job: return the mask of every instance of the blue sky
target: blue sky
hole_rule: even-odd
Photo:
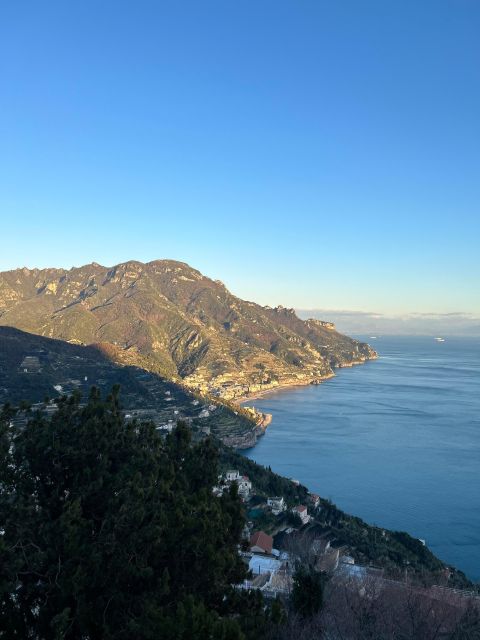
[[[334,0],[289,0],[96,1],[48,2],[5,0],[0,4],[0,270],[24,266],[69,266],[95,261],[108,265],[134,258],[144,261],[165,257],[186,261],[211,276],[222,279],[235,294],[264,303],[308,308],[369,310],[387,313],[460,311],[480,314],[480,37],[480,3],[476,0]]]

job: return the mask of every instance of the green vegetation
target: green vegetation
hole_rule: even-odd
[[[328,531],[338,545],[347,545],[358,562],[362,564],[370,564],[385,569],[390,577],[400,577],[407,572],[426,585],[435,582],[443,583],[446,579],[446,567],[421,541],[404,532],[396,532],[370,525],[359,518],[345,513],[328,500],[321,500],[321,506],[317,518],[319,531]],[[449,585],[461,588],[472,588],[472,583],[461,571],[451,568],[449,572]]]
[[[294,582],[292,594],[292,606],[295,612],[299,614],[303,617],[310,617],[319,613],[323,604],[323,594],[325,578],[322,574],[301,566],[294,575]]]
[[[272,472],[270,467],[266,468],[243,456],[230,449],[222,448],[220,452],[220,460],[223,471],[231,468],[238,469],[242,475],[248,475],[254,486],[256,494],[264,497],[273,496],[283,496],[289,506],[305,502],[308,495],[308,491],[304,486],[297,484],[286,478]]]
[[[354,639],[394,637],[392,629],[402,629],[402,637],[417,638],[417,628],[436,629],[440,618],[445,638],[470,638],[478,627],[478,608],[474,600],[444,601],[415,585],[411,588],[403,582],[381,581],[381,589],[365,598],[355,583],[352,588],[334,577],[329,581],[299,554],[292,557],[296,569],[291,597],[284,593],[281,599],[264,600],[260,591],[246,591],[233,588],[247,577],[247,569],[239,554],[245,517],[235,483],[218,498],[212,494],[221,468],[234,467],[249,475],[258,488],[257,498],[251,501],[250,508],[264,495],[282,495],[292,504],[306,501],[306,489],[222,447],[220,453],[210,437],[193,443],[190,430],[181,422],[168,436],[161,436],[151,421],[125,420],[119,404],[118,386],[103,401],[97,388],[92,388],[88,401],[82,406],[79,392],[58,399],[58,410],[49,416],[37,410],[21,428],[14,425],[17,410],[6,404],[0,414],[0,639],[5,640],[224,640],[274,640],[304,637],[321,640],[340,636]],[[308,536],[327,531],[364,560],[384,559],[387,567],[433,578],[444,567],[423,545],[406,534],[380,530],[342,512],[324,500],[312,525],[306,525]],[[288,518],[288,514],[279,514],[277,521]]]
[[[211,491],[217,477],[217,453],[209,438],[192,446],[189,429],[182,425],[163,440],[150,422],[125,422],[119,407],[117,387],[104,403],[94,388],[86,406],[80,407],[78,395],[60,399],[58,411],[49,418],[37,413],[20,432],[10,426],[14,411],[6,406],[0,416],[0,520],[3,530],[0,539],[0,634],[1,638],[71,639],[86,638],[187,640],[193,638],[236,639],[253,637],[253,628],[261,629],[267,615],[257,595],[239,595],[230,586],[242,580],[247,572],[236,550],[243,525],[242,507],[234,489],[221,498],[214,498]]]
[[[135,366],[121,365],[112,360],[110,350],[105,347],[82,346],[31,334],[9,327],[0,327],[0,404],[7,401],[17,403],[27,400],[31,403],[42,403],[46,397],[55,398],[62,394],[78,392],[87,398],[91,386],[97,386],[105,396],[115,383],[122,386],[122,404],[125,412],[155,421],[157,426],[181,418],[192,422],[194,429],[208,427],[217,438],[250,436],[255,430],[255,425],[248,411],[215,400],[216,410],[207,417],[199,418],[201,410],[213,401],[198,394],[194,394],[179,383],[174,383],[158,375]],[[25,372],[21,364],[26,357],[33,357],[38,364],[36,368]]]
[[[391,578],[403,577],[406,570],[411,577],[424,584],[446,581],[446,566],[421,542],[407,533],[392,531],[367,524],[361,518],[347,514],[338,508],[329,500],[321,499],[313,522],[309,527],[312,533],[325,534],[335,541],[335,546],[346,546],[358,563],[383,568]],[[298,504],[308,504],[308,491],[305,487],[279,475],[230,449],[222,448],[220,452],[220,459],[222,470],[230,468],[238,469],[243,474],[248,475],[255,488],[256,498],[250,502],[250,508],[261,501],[261,497],[276,496],[283,496],[289,507]],[[473,588],[472,582],[458,569],[450,568],[448,582],[450,586],[467,589]],[[258,528],[264,528],[267,532],[279,528],[280,521],[271,517],[271,513],[260,513],[253,519]],[[289,526],[297,527],[302,526],[298,515],[291,513],[283,514]]]

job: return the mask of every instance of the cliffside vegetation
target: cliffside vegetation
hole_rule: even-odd
[[[58,410],[48,417],[37,411],[21,429],[14,425],[16,409],[6,405],[0,413],[0,638],[7,640],[30,638],[37,640],[158,640],[274,640],[303,637],[321,640],[375,638],[401,637],[422,640],[474,638],[480,619],[476,602],[383,580],[380,591],[367,583],[362,594],[357,585],[313,573],[308,565],[297,568],[291,597],[264,600],[260,591],[234,589],[248,574],[239,552],[245,517],[235,484],[219,498],[212,492],[220,471],[218,449],[210,438],[192,444],[190,430],[181,423],[169,436],[162,437],[151,421],[125,421],[116,386],[104,402],[94,387],[83,407],[78,393],[58,399]],[[305,499],[307,490],[227,450],[220,457],[221,464],[243,465],[262,492],[274,491],[292,502]],[[384,543],[421,565],[433,561],[404,534],[396,534]],[[324,502],[329,521],[343,520],[343,532],[348,530],[349,517]]]
[[[192,446],[188,429],[181,425],[164,441],[149,422],[125,422],[119,407],[117,389],[103,402],[94,388],[85,407],[80,407],[76,395],[60,400],[58,412],[48,419],[37,413],[20,432],[10,426],[14,411],[5,407],[0,417],[0,638],[70,639],[87,638],[138,639],[243,638],[242,625],[248,627],[250,618],[268,619],[268,613],[259,608],[255,596],[236,594],[231,585],[241,581],[247,572],[236,550],[243,524],[242,507],[235,491],[215,499],[211,492],[217,476],[216,451],[209,439]]]

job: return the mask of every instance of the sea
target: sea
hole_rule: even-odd
[[[246,404],[273,415],[272,422],[257,446],[242,453],[282,475],[299,480],[313,492],[330,499],[340,508],[378,526],[403,531],[425,540],[429,548],[443,561],[464,571],[470,579],[480,582],[480,338],[445,337],[445,342],[439,342],[433,337],[354,336],[370,343],[379,352],[379,359],[355,367],[338,369],[335,377],[317,386],[294,387],[269,393]]]

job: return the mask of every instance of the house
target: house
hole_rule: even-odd
[[[267,534],[262,531],[257,531],[251,536],[250,541],[250,550],[254,553],[258,553],[271,554],[273,546],[273,538]]]
[[[244,498],[248,498],[249,495],[252,488],[252,484],[248,477],[249,476],[243,476],[240,478],[241,479],[236,481],[238,485],[238,492],[240,496]]]
[[[169,423],[168,424],[164,424],[157,427],[156,426],[156,430],[161,431],[168,433],[171,433],[173,430],[175,426],[174,424],[169,421]]]
[[[302,505],[297,505],[299,506],[295,506],[292,510],[294,514],[295,513],[300,517],[302,524],[306,524],[309,522],[310,518],[308,514],[308,511],[306,506]]]
[[[315,509],[319,506],[320,502],[320,496],[316,495],[318,494],[310,493],[309,496],[309,501],[314,510]]]
[[[239,482],[240,480],[240,475],[238,470],[228,470],[225,475],[225,482],[232,482],[234,481]]]
[[[315,567],[317,571],[328,573],[332,573],[338,568],[339,562],[339,549],[335,548],[329,547],[324,554],[319,557]]]
[[[268,497],[267,500],[267,505],[271,510],[274,515],[277,515],[282,512],[285,511],[286,507],[285,501],[283,497]]]
[[[260,555],[253,555],[249,561],[249,569],[254,575],[265,574],[272,574],[278,571],[283,563],[280,560]]]

